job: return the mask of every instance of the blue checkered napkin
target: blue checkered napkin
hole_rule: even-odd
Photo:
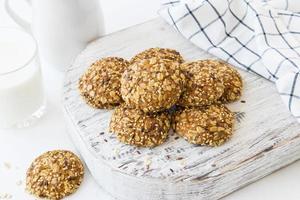
[[[173,26],[186,38],[202,49],[224,60],[233,65],[259,75],[275,83],[280,94],[284,102],[300,123],[300,16],[300,4],[299,0],[184,0],[165,0],[159,13],[167,22]]]

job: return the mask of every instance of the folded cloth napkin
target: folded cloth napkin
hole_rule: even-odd
[[[275,83],[277,87],[278,91],[287,107],[300,123],[300,19],[300,0],[165,0],[159,13],[167,22],[173,26],[185,37],[200,48],[233,65],[259,75]]]

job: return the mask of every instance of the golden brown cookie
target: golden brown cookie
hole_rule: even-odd
[[[50,151],[43,154],[34,160],[27,172],[26,183],[26,190],[32,194],[38,197],[43,198],[54,200],[59,200],[73,193],[77,190],[81,183],[83,179],[84,173],[84,168],[82,163],[76,155],[69,151],[59,150]]]
[[[185,74],[187,79],[186,88],[177,104],[184,107],[199,106],[203,106],[210,105],[216,102],[223,94],[224,90],[224,86],[214,66],[208,63],[204,60],[201,60],[193,62],[185,63],[180,66],[182,70]]]
[[[182,63],[184,61],[183,58],[180,54],[180,53],[175,50],[166,48],[150,48],[136,55],[132,58],[130,62],[132,63],[141,61],[141,60],[153,58],[153,57],[157,58],[166,59],[178,62],[178,63]]]
[[[118,105],[122,102],[120,91],[120,85],[121,87],[120,80],[121,76],[129,64],[129,62],[121,58],[115,57],[108,57],[97,61],[91,65],[85,73],[80,79],[79,84],[79,90],[81,95],[87,104],[95,108],[112,108]]]
[[[185,83],[185,76],[181,71],[178,63],[168,60],[160,59],[155,57],[150,59],[142,60],[131,65],[127,68],[122,76],[121,81],[121,91],[122,97],[128,107],[132,108],[139,109],[145,112],[157,112],[168,109],[174,105],[179,99],[181,94],[184,89]]]
[[[112,116],[110,124],[110,131],[116,134],[118,139],[123,143],[141,147],[152,147],[157,146],[163,143],[168,137],[170,126],[170,117],[168,113],[164,112],[152,114],[147,114],[139,110],[134,109],[126,108],[124,104],[116,108]]]
[[[220,99],[221,103],[228,103],[233,102],[239,100],[242,94],[242,92],[243,84],[242,79],[238,71],[228,64],[221,61],[214,61],[216,64],[216,69],[218,74],[222,81],[224,86],[225,86],[224,92]]]
[[[178,110],[173,117],[172,125],[175,132],[182,136],[189,142],[193,144],[213,146],[218,146],[224,143],[232,136],[234,120],[234,116],[232,112],[228,108],[223,105],[210,105],[210,106],[199,108],[201,107],[197,107],[182,109]]]

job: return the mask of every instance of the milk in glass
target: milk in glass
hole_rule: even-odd
[[[18,29],[0,28],[0,128],[7,128],[15,126],[29,126],[35,118],[39,118],[44,106],[44,97],[40,67],[39,60],[37,54],[37,47],[33,38],[28,34]]]

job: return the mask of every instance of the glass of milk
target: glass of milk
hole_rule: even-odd
[[[25,127],[29,126],[43,115],[45,108],[45,101],[41,73],[36,41],[31,35],[21,30],[12,28],[0,28],[0,128]]]

